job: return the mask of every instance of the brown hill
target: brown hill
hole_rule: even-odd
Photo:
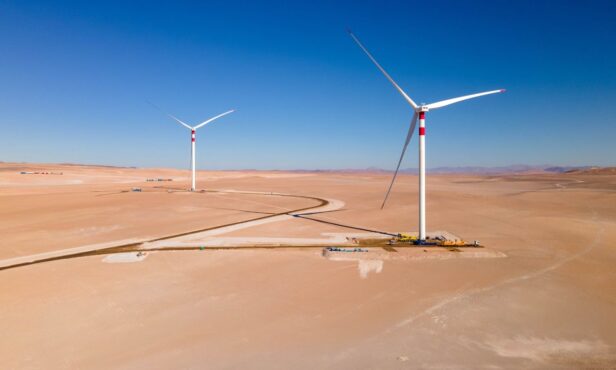
[[[593,167],[589,168],[581,169],[576,169],[565,172],[568,174],[573,174],[596,175],[616,175],[616,167]]]

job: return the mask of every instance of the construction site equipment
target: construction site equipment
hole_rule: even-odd
[[[440,244],[437,242],[424,240],[420,239],[417,239],[412,242],[414,245],[429,246],[437,246]]]
[[[445,240],[441,242],[440,245],[445,246],[464,246],[467,244],[462,240]]]
[[[398,233],[398,241],[403,242],[414,242],[419,239],[418,238],[417,236],[400,233],[399,235]]]
[[[368,249],[362,248],[350,248],[330,247],[326,247],[325,250],[331,252],[368,252]]]

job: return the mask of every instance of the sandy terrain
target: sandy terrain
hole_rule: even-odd
[[[395,368],[616,368],[616,175],[609,173],[577,173],[550,175],[480,176],[448,175],[428,176],[428,230],[446,230],[470,241],[479,240],[486,248],[456,252],[416,248],[323,256],[320,248],[296,248],[304,244],[339,242],[370,231],[389,232],[412,231],[417,223],[416,176],[400,176],[385,211],[378,210],[390,177],[382,174],[251,172],[199,172],[197,183],[212,192],[187,193],[187,171],[101,167],[0,164],[0,262],[44,254],[63,255],[70,251],[144,241],[150,247],[193,245],[210,242],[226,246],[288,242],[289,248],[167,251],[77,257],[0,270],[0,359],[3,368],[32,369],[79,368]],[[60,175],[20,175],[19,171],[61,171]],[[145,182],[150,177],[173,178],[172,182]],[[152,240],[198,230],[202,231],[161,240]],[[141,187],[143,192],[130,192],[131,187]],[[325,206],[318,199],[331,200]]]

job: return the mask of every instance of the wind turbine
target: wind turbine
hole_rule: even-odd
[[[407,148],[414,131],[419,116],[419,215],[419,234],[418,243],[421,244],[425,242],[426,236],[425,203],[425,195],[426,191],[425,186],[425,113],[431,110],[444,107],[448,105],[486,95],[501,93],[505,91],[504,89],[495,90],[468,95],[436,102],[435,103],[418,105],[407,95],[381,66],[353,33],[348,29],[349,34],[358,45],[395,88],[411,106],[414,112],[403,148],[394,174],[381,207],[382,210],[388,198]]]
[[[191,131],[191,164],[192,176],[191,191],[196,191],[196,169],[195,171],[196,163],[195,159],[196,157],[196,130],[219,118],[220,118],[235,111],[236,110],[229,110],[229,111],[222,113],[207,120],[193,127],[187,124],[176,117],[172,115],[162,112],[166,115]],[[155,107],[160,110],[161,109],[152,104]]]

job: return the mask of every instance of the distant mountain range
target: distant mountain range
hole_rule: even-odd
[[[512,165],[508,166],[485,167],[477,166],[449,167],[443,167],[429,168],[426,172],[433,173],[460,173],[483,174],[516,173],[544,172],[557,173],[563,173],[575,170],[583,170],[592,168],[594,166],[562,166],[540,165],[533,166],[529,165]],[[416,173],[419,171],[415,168],[404,169],[404,173]]]
[[[502,174],[525,173],[563,173],[575,171],[581,171],[599,168],[595,166],[564,166],[542,165],[511,165],[509,166],[498,166],[494,167],[472,166],[448,167],[438,167],[426,169],[428,173],[437,174],[451,174],[455,173],[466,174]],[[394,171],[375,167],[371,167],[363,169],[346,169],[324,170],[297,170],[292,172],[337,172],[358,173],[362,172],[371,173],[388,173]],[[400,170],[400,173],[413,174],[418,174],[418,168],[405,168]]]

